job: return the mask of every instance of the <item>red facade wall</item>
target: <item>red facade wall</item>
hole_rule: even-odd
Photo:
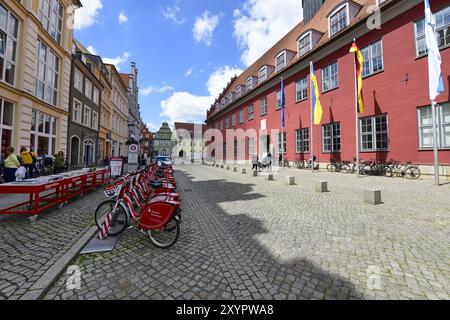
[[[428,63],[426,57],[416,58],[414,32],[414,22],[424,16],[423,5],[420,5],[382,26],[382,30],[375,30],[357,40],[359,47],[362,48],[381,38],[383,47],[384,71],[364,79],[364,95],[366,110],[360,117],[365,117],[384,113],[388,113],[389,152],[361,152],[361,159],[375,158],[381,161],[393,159],[401,161],[410,161],[420,164],[433,164],[433,151],[420,151],[419,146],[417,108],[430,105],[428,90]],[[324,110],[323,124],[341,122],[341,138],[342,148],[339,154],[322,154],[322,127],[318,126],[314,128],[315,155],[320,162],[327,162],[332,159],[352,160],[356,153],[355,130],[354,55],[348,53],[351,43],[347,47],[342,48],[323,60],[314,62],[319,85],[321,90],[321,68],[338,60],[339,78],[339,88],[325,93],[321,93],[320,99]],[[308,94],[308,100],[295,104],[295,82],[307,76],[309,85],[309,70],[304,70],[293,77],[285,80],[286,112],[287,158],[291,161],[303,158],[295,152],[295,129],[310,127],[310,90]],[[281,111],[275,111],[276,91],[281,88],[277,86],[244,105],[244,124],[236,125],[233,129],[260,129],[261,122],[264,118],[260,116],[260,98],[268,96],[267,128],[270,135],[270,129],[281,129]],[[446,92],[439,97],[437,103],[449,102],[450,70],[450,48],[441,50],[443,63],[442,68]],[[242,107],[208,123],[209,128],[228,117],[231,125],[231,114],[236,113],[237,124]],[[440,155],[440,163],[450,165],[450,150],[441,150]],[[432,10],[436,11],[448,5],[448,1],[438,0],[432,2]],[[255,117],[253,121],[248,121],[247,105],[254,104]],[[278,147],[274,142],[275,152]],[[304,158],[310,158],[307,153]]]

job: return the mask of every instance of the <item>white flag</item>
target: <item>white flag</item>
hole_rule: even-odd
[[[430,98],[433,102],[439,94],[444,92],[444,86],[441,68],[442,61],[437,41],[436,32],[436,21],[429,4],[429,0],[425,0],[425,30],[426,42],[428,50],[429,76],[429,84]]]

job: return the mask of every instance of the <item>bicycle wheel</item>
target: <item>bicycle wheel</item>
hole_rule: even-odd
[[[328,172],[337,172],[337,166],[333,164],[329,164],[327,167]]]
[[[384,169],[384,176],[387,177],[391,178],[395,175],[394,174],[393,168],[392,168],[388,166],[387,165]]]
[[[421,174],[421,172],[419,168],[415,167],[409,167],[405,172],[405,178],[413,180],[416,180],[420,178]]]
[[[350,173],[351,170],[349,165],[345,164],[343,164],[340,170],[340,172],[347,174]]]
[[[128,224],[128,217],[127,213],[122,206],[118,205],[114,213],[114,209],[116,206],[116,201],[112,200],[108,200],[99,205],[95,213],[95,221],[97,226],[100,230],[106,220],[107,215],[109,212],[112,216],[112,221],[109,234],[111,236],[116,236],[120,234],[127,228]]]
[[[162,249],[166,249],[172,247],[177,241],[179,237],[180,233],[180,222],[175,216],[166,226],[161,229],[157,230],[148,230],[147,233],[149,239],[152,244],[157,247]]]

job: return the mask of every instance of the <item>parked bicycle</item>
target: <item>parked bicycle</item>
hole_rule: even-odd
[[[386,171],[386,176],[389,177],[400,177],[408,179],[415,180],[419,179],[421,176],[421,171],[417,165],[413,165],[411,162],[407,162],[403,164],[402,164],[398,161],[392,160],[387,164]]]
[[[327,170],[330,172],[339,172],[348,173],[350,170],[350,162],[346,161],[338,161],[334,159],[331,159],[331,164],[330,164],[327,166]]]

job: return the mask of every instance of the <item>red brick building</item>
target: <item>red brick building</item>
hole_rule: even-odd
[[[274,46],[238,77],[232,80],[207,113],[207,128],[216,128],[225,133],[225,129],[256,129],[259,133],[259,141],[245,140],[245,157],[247,161],[253,153],[260,153],[267,139],[270,143],[268,150],[277,156],[281,150],[280,138],[271,136],[271,129],[281,130],[280,89],[281,78],[285,78],[286,116],[286,136],[285,153],[288,160],[310,159],[311,141],[311,111],[309,65],[313,61],[320,89],[320,98],[324,111],[322,125],[314,127],[314,153],[320,163],[327,163],[332,159],[352,160],[356,153],[356,141],[354,55],[348,52],[355,37],[365,57],[363,88],[366,109],[359,119],[360,129],[361,159],[368,159],[410,161],[422,165],[431,172],[433,160],[433,141],[430,104],[428,90],[428,66],[424,33],[424,0],[351,0],[347,1],[333,0],[319,1],[313,4],[319,8],[312,17],[301,22]],[[440,160],[446,173],[450,176],[450,105],[449,101],[450,59],[450,2],[446,0],[429,0],[432,10],[436,17],[438,38],[443,62],[442,68],[446,92],[438,97],[438,109]],[[381,18],[381,29],[371,28],[379,14]],[[312,1],[305,0],[304,6],[312,5]],[[234,141],[226,141],[229,150]],[[304,8],[306,12],[311,13],[311,8]],[[377,3],[379,11],[374,12]]]

